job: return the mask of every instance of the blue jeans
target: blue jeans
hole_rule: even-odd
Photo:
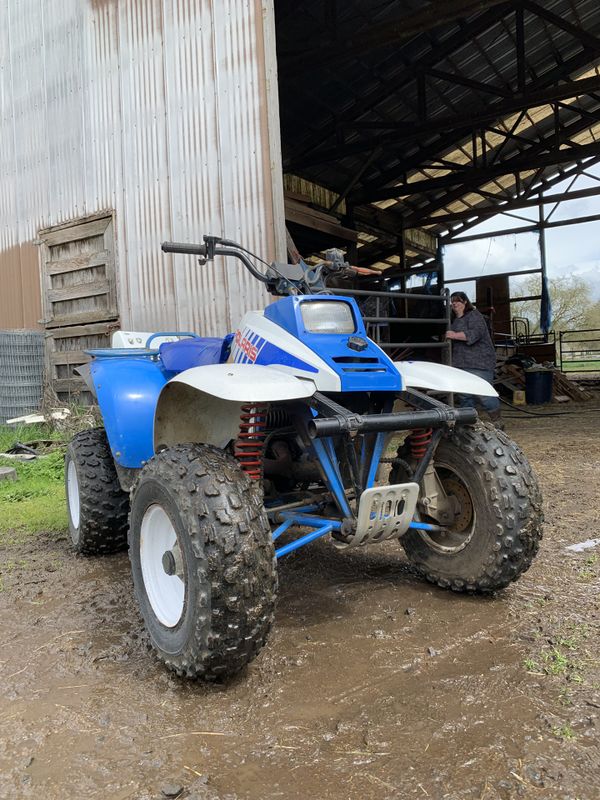
[[[459,406],[465,408],[473,408],[479,403],[487,412],[494,412],[499,410],[500,406],[500,401],[498,397],[481,396],[473,395],[459,395],[457,399]],[[462,370],[482,378],[493,385],[494,374],[494,370],[478,369],[471,368]]]

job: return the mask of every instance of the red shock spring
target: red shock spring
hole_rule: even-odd
[[[415,429],[410,435],[409,439],[412,457],[416,459],[420,459],[424,456],[431,441],[433,432],[431,428],[422,428],[420,429]]]
[[[246,474],[252,479],[259,480],[262,475],[262,462],[264,441],[266,434],[266,425],[268,410],[268,405],[247,405],[241,407],[239,432],[238,437],[234,445],[234,454]]]

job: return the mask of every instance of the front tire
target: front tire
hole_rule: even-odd
[[[235,460],[215,446],[178,445],[163,451],[150,460],[143,469],[133,490],[130,523],[130,551],[135,594],[153,647],[159,658],[177,675],[210,680],[234,675],[256,656],[265,643],[273,621],[277,584],[277,575],[273,543],[259,488],[243,472]]]
[[[426,533],[410,529],[401,539],[408,558],[428,580],[443,587],[459,591],[491,592],[507,586],[529,568],[539,548],[542,532],[541,496],[535,475],[521,450],[508,436],[489,425],[480,424],[474,427],[457,427],[450,436],[440,442],[434,457],[434,466],[440,481],[455,505],[455,517],[445,533]],[[391,471],[390,482],[397,483],[406,480],[401,463]],[[400,458],[405,462],[407,454],[401,447]]]
[[[65,458],[65,484],[70,536],[76,552],[87,555],[100,555],[116,552],[126,548],[129,505],[129,496],[121,488],[105,431],[99,428],[82,431],[75,435],[67,447]]]

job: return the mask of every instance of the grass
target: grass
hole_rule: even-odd
[[[549,643],[534,656],[527,657],[523,662],[523,667],[532,674],[552,676],[562,678],[567,684],[575,685],[584,683],[584,676],[586,665],[586,655],[584,649],[584,642],[589,636],[589,629],[587,623],[566,623],[553,639],[545,640]]]
[[[582,360],[570,361],[564,360],[561,366],[562,370],[566,372],[569,371],[600,371],[600,360]]]
[[[36,424],[34,425],[0,425],[0,452],[6,452],[15,442],[26,443],[41,440],[50,440],[59,442],[64,441],[66,435],[47,424]]]
[[[592,569],[597,566],[598,560],[598,555],[593,555],[585,559],[583,567],[578,572],[577,577],[579,582],[589,582],[595,580],[597,577],[597,569]]]
[[[557,726],[553,728],[553,732],[556,737],[567,740],[572,740],[576,738],[573,730],[569,724],[564,724],[561,726]]]
[[[22,539],[23,535],[40,531],[59,532],[68,528],[63,477],[64,441],[65,435],[46,425],[20,426],[0,426],[0,452],[5,452],[17,441],[25,443],[41,440],[51,440],[56,442],[56,448],[35,460],[25,462],[0,457],[0,466],[9,466],[17,470],[17,481],[0,481],[0,544],[6,545]]]

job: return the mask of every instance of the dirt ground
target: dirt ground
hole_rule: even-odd
[[[397,544],[340,554],[323,541],[282,560],[277,623],[267,647],[245,673],[226,686],[184,683],[165,671],[149,652],[134,603],[127,554],[98,559],[74,556],[65,537],[18,540],[2,551],[0,683],[0,798],[146,800],[168,796],[215,800],[279,798],[428,798],[454,800],[507,800],[525,798],[596,800],[600,795],[600,546],[575,553],[566,546],[600,536],[598,493],[600,485],[600,402],[591,402],[582,415],[508,419],[507,431],[521,444],[538,474],[545,495],[545,536],[538,559],[517,584],[491,598],[452,594],[425,583],[411,569]]]

